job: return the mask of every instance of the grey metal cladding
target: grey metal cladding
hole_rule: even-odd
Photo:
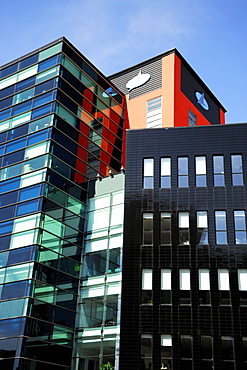
[[[144,73],[149,73],[151,76],[150,80],[145,83],[144,85],[137,87],[130,91],[129,98],[132,99],[162,87],[162,58],[157,60],[150,63],[146,65],[139,65],[138,68],[132,70],[122,75],[112,79],[110,79],[113,84],[121,91],[125,94],[128,94],[128,90],[126,87],[126,83],[134,77],[137,76],[140,70]]]

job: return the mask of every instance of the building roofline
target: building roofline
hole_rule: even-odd
[[[224,107],[209,88],[206,84],[196,72],[190,65],[182,55],[176,48],[174,48],[167,51],[137,64],[123,70],[115,73],[106,77],[109,79],[114,79],[126,73],[141,67],[149,64],[155,61],[167,56],[171,54],[176,54],[190,72],[196,79],[200,81],[200,83],[203,87],[216,102],[218,106],[222,109],[224,113],[227,112],[226,108]]]

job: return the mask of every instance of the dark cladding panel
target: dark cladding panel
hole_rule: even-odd
[[[139,65],[139,67],[120,75],[110,80],[114,83],[117,88],[125,94],[128,94],[128,90],[125,85],[132,79],[137,76],[140,70],[142,74],[150,74],[151,76],[148,81],[141,86],[137,87],[130,91],[130,96],[129,94],[130,99],[135,98],[144,94],[162,87],[162,59],[160,59],[145,65]]]
[[[195,78],[182,62],[181,71],[181,90],[185,95],[194,105],[204,116],[211,124],[220,124],[220,112],[218,104],[215,101],[212,94]],[[208,104],[209,108],[210,109],[206,110],[196,101],[198,100],[195,95],[196,92],[199,92],[200,94],[204,93],[205,98]]]

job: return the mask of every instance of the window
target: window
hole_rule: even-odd
[[[143,213],[143,233],[142,244],[145,245],[152,245],[153,243],[153,213]]]
[[[199,156],[195,158],[196,162],[195,161],[196,169],[196,187],[205,187],[206,185],[206,157],[204,156]]]
[[[218,272],[218,280],[219,296],[220,304],[223,305],[230,305],[230,288],[229,273],[228,269],[219,269]]]
[[[160,187],[163,188],[170,188],[171,186],[171,158],[161,158],[161,183]]]
[[[235,243],[238,244],[245,244],[247,243],[246,236],[246,228],[245,211],[241,210],[237,211],[234,211],[234,216],[235,234]]]
[[[201,359],[202,361],[201,366],[202,364],[201,369],[206,370],[212,370],[213,368],[213,343],[212,339],[214,339],[210,336],[201,336]]]
[[[148,334],[142,334],[141,337],[141,366],[140,368],[144,370],[144,369],[148,370],[153,368],[152,363],[152,346],[153,346],[152,342],[153,340],[152,335]]]
[[[200,245],[208,244],[208,224],[207,215],[207,211],[197,211],[197,244],[202,244]]]
[[[172,339],[171,335],[161,335],[161,369],[167,369],[167,370],[172,368]]]
[[[196,116],[190,109],[188,112],[188,122],[189,126],[196,126]]]
[[[191,287],[190,278],[190,270],[188,269],[180,269],[179,272],[179,276],[180,294],[180,304],[190,304],[190,291]]]
[[[179,212],[179,244],[188,245],[190,244],[189,239],[189,212]]]
[[[149,128],[153,128],[162,127],[162,97],[158,97],[151,100],[147,101],[147,122],[146,127]]]
[[[171,244],[171,213],[169,212],[162,212],[160,215],[160,244],[164,245]]]
[[[247,269],[239,269],[238,272],[238,285],[239,289],[240,305],[247,305]]]
[[[180,350],[181,358],[180,362],[181,364],[180,368],[182,369],[191,370],[193,369],[192,364],[192,336],[188,335],[181,335],[180,338]]]
[[[220,155],[216,155],[218,156],[213,156],[213,162],[214,180],[214,186],[223,186],[225,185],[224,172],[224,157]]]
[[[178,160],[178,187],[187,187],[189,186],[188,171],[188,158],[186,157],[179,157]]]
[[[236,186],[237,185],[243,185],[243,176],[242,159],[242,155],[231,155],[232,174],[232,185]]]
[[[243,342],[243,352],[245,363],[245,367],[247,363],[247,337],[244,337],[242,338]]]
[[[226,211],[215,211],[215,219],[216,237],[216,244],[227,244],[227,234],[226,215]]]
[[[209,270],[207,269],[200,269],[198,270],[199,288],[199,303],[202,304],[210,304],[210,279]]]
[[[161,269],[161,304],[171,304],[171,269]]]
[[[221,345],[223,365],[223,369],[226,370],[235,370],[235,363],[234,358],[235,360],[234,351],[234,341],[233,337],[227,336],[222,336],[221,339]]]
[[[144,159],[143,180],[143,188],[153,188],[153,184],[154,166],[154,162],[153,158],[146,158]]]
[[[152,304],[152,277],[153,273],[152,269],[142,269],[142,304]]]

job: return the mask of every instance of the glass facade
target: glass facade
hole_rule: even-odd
[[[79,303],[78,328],[77,327],[78,336],[76,350],[77,348],[77,368],[81,370],[92,369],[99,369],[100,365],[109,363],[118,370],[119,363],[120,308],[121,292],[122,253],[123,237],[124,184],[124,174],[118,174],[113,178],[109,177],[90,184],[89,198],[87,214],[87,223],[85,237],[85,246],[82,273],[81,295]]]
[[[71,370],[72,363],[81,266],[88,194],[88,180],[108,175],[109,170],[113,173],[120,171],[122,160],[123,119],[124,97],[112,87],[109,83],[66,39],[63,38],[45,47],[2,68],[0,74],[0,244],[0,359],[4,369],[30,369]],[[107,309],[105,321],[117,323],[117,315],[112,313],[118,305],[118,294],[114,289],[105,305]],[[107,254],[107,270],[120,271],[120,243]],[[111,224],[111,230],[115,230],[115,216]],[[118,214],[117,203],[113,213]],[[114,94],[108,94],[109,89],[114,90]],[[97,303],[92,304],[97,312]]]

